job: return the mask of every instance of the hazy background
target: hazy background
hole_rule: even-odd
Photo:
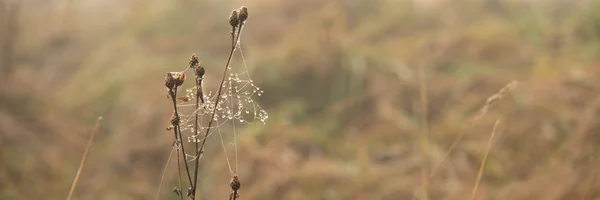
[[[167,130],[172,107],[164,88],[164,72],[184,70],[190,55],[196,53],[207,69],[207,87],[216,87],[226,61],[230,41],[228,17],[232,9],[247,4],[251,16],[242,36],[243,52],[254,82],[266,92],[256,99],[270,115],[265,124],[257,123],[237,126],[239,175],[242,182],[241,199],[423,199],[424,173],[440,162],[451,143],[466,127],[471,116],[484,104],[486,99],[512,80],[518,80],[520,84],[468,130],[462,141],[427,186],[428,199],[468,199],[495,119],[501,119],[476,199],[521,200],[539,199],[558,200],[600,199],[600,147],[600,1],[582,0],[347,0],[289,0],[220,1],[213,0],[0,0],[0,199],[65,199],[98,115],[104,118],[75,194],[76,199],[153,199],[174,138]],[[207,143],[207,152],[201,161],[198,196],[202,199],[227,199],[230,177],[218,137],[214,135]],[[176,184],[175,163],[171,163],[160,199],[179,199],[170,191]],[[229,159],[233,156],[233,139],[227,130],[224,135]],[[238,53],[232,67],[243,67]]]

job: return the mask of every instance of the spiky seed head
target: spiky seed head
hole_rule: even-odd
[[[231,189],[234,191],[238,191],[240,189],[241,185],[241,184],[239,180],[237,175],[234,175],[231,180],[230,183]]]
[[[199,65],[199,61],[197,56],[194,54],[190,57],[189,62],[189,64],[190,68],[194,68]]]
[[[177,73],[173,76],[175,76],[175,87],[179,87],[180,86],[184,83],[185,79],[185,73],[181,72],[174,72]]]
[[[238,16],[239,17],[239,21],[242,23],[244,23],[248,18],[248,11],[246,6],[242,6],[240,9]]]
[[[169,72],[166,74],[165,81],[165,86],[170,90],[174,89],[175,85],[176,85],[175,83],[175,79],[172,73],[174,72]]]
[[[237,27],[240,21],[239,22],[238,12],[235,10],[233,10],[229,18],[229,22],[231,26],[235,28],[236,27]]]
[[[204,76],[205,72],[205,68],[202,66],[197,66],[199,67],[195,68],[195,74],[197,78],[202,78]]]

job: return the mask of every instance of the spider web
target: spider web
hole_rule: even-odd
[[[219,134],[229,169],[232,174],[236,174],[238,170],[237,153],[237,141],[236,124],[253,124],[259,121],[264,124],[268,118],[268,113],[254,100],[264,93],[254,82],[251,77],[244,58],[240,43],[236,44],[236,50],[239,50],[243,63],[243,67],[236,67],[232,64],[227,71],[225,79],[222,86],[221,97],[216,107],[215,102],[217,99],[217,88],[213,91],[204,89],[203,94],[204,104],[200,103],[198,109],[195,109],[196,88],[195,86],[185,89],[185,96],[179,96],[177,105],[181,119],[180,124],[182,132],[189,132],[192,134],[187,138],[190,143],[199,142],[210,137],[216,132]],[[235,172],[233,171],[227,154],[226,147],[223,137],[223,133],[222,128],[230,124],[233,135],[233,143],[235,146]],[[209,127],[203,126],[202,122],[209,121],[213,111],[216,111],[213,120],[214,120],[207,138],[204,138],[204,134]],[[205,75],[205,79],[220,79],[218,70],[214,70],[218,72]],[[195,131],[195,115],[198,114],[199,120],[197,135],[194,135]],[[192,160],[197,158],[188,154],[186,157],[192,157]]]

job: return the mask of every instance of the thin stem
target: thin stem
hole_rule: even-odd
[[[68,195],[67,200],[71,199],[74,192],[76,186],[78,182],[88,155],[89,151],[90,150],[96,135],[98,131],[99,126],[102,119],[102,117],[98,117],[94,128],[91,136],[85,149],[83,157],[81,161],[75,177]]]
[[[239,40],[243,26],[242,22],[239,26],[239,27],[235,41],[234,41],[229,54],[227,63],[223,73],[222,79],[219,85],[217,94],[217,98],[215,102],[212,114],[208,124],[207,130],[206,130],[204,138],[200,147],[199,151],[202,155],[204,152],[204,147],[213,122],[216,114],[218,104],[220,100],[222,90],[224,82],[226,77],[227,71],[231,62],[233,55],[235,51],[235,45]],[[197,179],[197,172],[195,175],[195,179]],[[200,157],[197,157],[197,162],[196,160],[197,163]]]
[[[474,121],[470,122],[464,130],[460,132],[458,137],[454,139],[453,143],[451,145],[448,149],[448,150],[440,162],[436,164],[436,165],[431,171],[429,175],[429,179],[433,178],[439,168],[449,157],[458,144],[462,139],[466,132],[472,127],[473,123],[473,122]]]
[[[194,138],[196,157],[195,163],[194,178],[193,183],[191,183],[192,187],[192,199],[195,199],[197,186],[197,180],[198,176],[197,176],[199,168],[199,157],[200,151],[199,153],[198,138],[198,126],[200,122],[198,119],[199,98],[203,99],[201,79],[200,78],[202,77],[196,77],[196,90],[197,96],[196,94],[195,111],[195,121],[194,130]],[[200,67],[199,65],[195,67]]]
[[[162,176],[161,177],[160,182],[157,193],[155,199],[158,200],[160,195],[160,193],[164,179],[167,169],[170,163],[171,157],[172,159],[172,154],[174,150],[174,147],[172,147],[172,148],[169,155],[168,159],[163,170]]]
[[[237,174],[239,169],[238,162],[238,152],[237,137],[236,128],[235,124],[236,124],[235,120],[236,119],[232,120],[232,124],[234,140],[235,156],[235,174]],[[233,99],[234,101],[233,95],[230,95],[230,105],[233,109]],[[231,88],[231,80],[230,82],[230,90]]]
[[[178,176],[179,188],[177,192],[178,196],[180,196],[180,200],[183,200],[183,195],[181,193],[182,190],[181,173],[180,159],[181,155],[179,152],[181,150],[177,147],[177,172]],[[175,141],[177,142],[177,140]],[[175,144],[177,145],[179,144]]]
[[[238,195],[237,191],[233,191],[231,195],[230,196],[229,200],[236,200],[239,195]]]
[[[182,137],[179,123],[180,117],[179,119],[178,111],[176,103],[176,90],[172,91],[169,92],[172,98],[175,115],[176,119],[177,117],[177,122],[174,126],[174,131],[177,145],[180,145],[182,153],[187,174],[190,185],[191,187],[192,185],[192,181],[186,157],[185,153],[186,153],[182,140]]]
[[[473,188],[471,193],[470,200],[474,199],[478,189],[485,167],[492,144],[497,128],[500,122],[500,119],[497,119],[495,123],[490,137],[487,144],[485,153],[484,153],[482,162],[481,163],[477,177]]]

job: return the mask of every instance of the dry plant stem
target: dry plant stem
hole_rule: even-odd
[[[485,103],[476,116],[472,118],[465,129],[459,133],[459,136],[455,139],[442,159],[430,172],[429,179],[433,178],[433,177],[439,168],[447,159],[458,144],[462,139],[465,133],[472,127],[474,123],[480,119],[486,114],[490,107],[494,105],[516,87],[518,83],[517,81],[512,81],[506,85],[499,91],[488,98]]]
[[[233,191],[231,195],[230,196],[229,200],[236,200],[239,195],[238,195],[237,191]]]
[[[180,168],[181,168],[180,164],[180,160],[181,154],[178,152],[180,151],[178,147],[177,150],[177,169],[178,179],[179,187],[177,193],[180,198],[180,200],[183,200],[183,195],[181,193],[182,184],[181,179],[181,173]]]
[[[200,153],[197,139],[198,133],[198,124],[200,123],[198,119],[198,113],[197,111],[199,107],[199,101],[198,96],[197,96],[195,104],[195,125],[194,132],[195,138],[194,138],[196,157],[194,175],[194,179],[192,183],[191,184],[193,190],[192,193],[195,199],[196,192],[197,176],[199,168],[199,159]],[[198,90],[201,90],[201,86],[198,81],[196,81],[196,85],[197,91],[195,92],[198,92]],[[199,97],[202,98],[204,97]]]
[[[83,157],[81,161],[74,180],[71,187],[70,191],[68,195],[67,200],[71,199],[81,174],[84,165],[87,159],[87,157],[92,145],[99,128],[100,122],[103,119],[100,116],[97,120],[91,136],[85,149]]]
[[[178,121],[173,130],[174,130],[175,137],[176,141],[176,145],[177,145],[181,146],[181,150],[185,167],[186,169],[186,173],[191,187],[192,185],[192,181],[191,176],[187,162],[185,153],[186,153],[184,146],[182,142],[182,137],[179,122],[180,117],[179,119],[178,111],[176,103],[176,90],[174,91],[170,91],[170,94],[172,98],[175,116],[176,117]],[[179,152],[179,147],[178,149],[178,154]]]
[[[166,172],[170,163],[170,161],[172,156],[173,150],[174,152],[174,147],[172,147],[172,148],[169,155],[168,159],[163,170],[163,172],[161,177],[160,182],[157,193],[155,199],[156,200],[158,200],[160,195],[160,193],[164,179]]]
[[[214,105],[214,109],[212,113],[202,143],[198,152],[203,153],[204,151],[204,147],[213,122],[215,117],[216,111],[216,107],[217,107],[220,100],[221,95],[223,86],[226,76],[226,74],[235,51],[235,47],[237,43],[238,42],[242,31],[243,25],[243,23],[240,23],[237,34],[234,41],[229,54],[227,63],[223,73],[222,79],[219,85],[219,88],[217,93],[217,97]],[[194,179],[195,180],[197,180],[197,176],[198,174],[196,172]],[[196,163],[198,163],[199,157],[197,157]],[[196,168],[198,168],[198,165],[196,165]],[[195,184],[194,187],[195,189]]]
[[[204,109],[207,109],[205,108],[204,103],[202,91],[202,83],[200,79],[204,77],[198,77],[198,73],[194,73],[196,77],[196,92],[195,113],[194,138],[196,156],[195,154],[196,161],[195,159],[194,179],[192,184],[191,182],[192,190],[193,188],[192,195],[193,195],[192,199],[195,199],[196,193],[197,176],[199,168],[199,164],[200,156],[201,152],[199,151],[198,138],[199,131],[198,130],[199,126],[198,128],[200,122],[198,118],[199,116],[198,112],[200,100],[202,99],[202,101]],[[201,67],[200,65],[196,65],[197,68]]]
[[[497,119],[492,130],[492,132],[487,144],[485,153],[484,153],[476,180],[473,188],[471,193],[470,200],[474,199],[478,189],[485,167],[489,153],[491,149],[492,144],[497,128],[500,122],[500,119]]]
[[[450,155],[454,149],[462,139],[466,132],[470,129],[474,122],[475,121],[471,121],[464,130],[460,132],[458,137],[456,138],[455,139],[442,159],[439,163],[434,166],[429,175],[429,179],[433,178],[439,168],[447,159]]]

